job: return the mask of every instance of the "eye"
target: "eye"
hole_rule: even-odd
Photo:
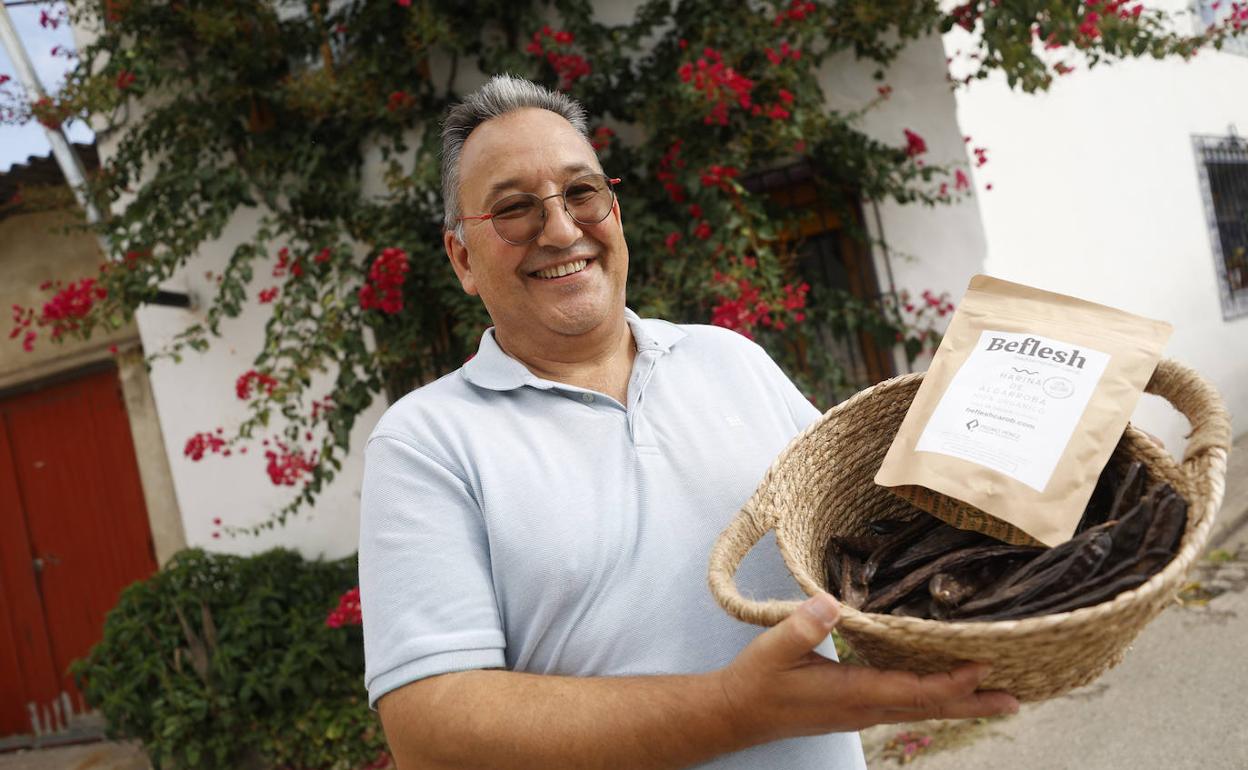
[[[593,185],[588,183],[574,183],[565,193],[568,200],[577,203],[582,203],[588,201],[598,194],[599,189]]]
[[[505,199],[496,204],[492,211],[494,217],[500,219],[512,219],[523,218],[532,212],[535,207],[534,199],[529,196],[517,196]]]

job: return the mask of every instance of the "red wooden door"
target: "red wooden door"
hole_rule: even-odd
[[[101,638],[104,619],[124,587],[155,572],[156,564],[131,435],[116,372],[111,368],[0,400],[0,578],[3,582],[4,611],[0,613],[0,671],[5,685],[0,690],[0,735],[31,731],[28,702],[46,710],[65,692],[76,705],[79,699],[66,668]]]

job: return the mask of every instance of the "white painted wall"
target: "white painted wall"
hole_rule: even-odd
[[[893,89],[890,98],[864,116],[858,127],[871,137],[896,146],[905,146],[904,129],[912,130],[924,138],[929,150],[923,157],[928,163],[962,168],[970,176],[964,132],[959,126],[954,95],[945,79],[944,50],[939,36],[917,40],[904,48],[881,82],[872,78],[874,66],[857,62],[848,52],[825,61],[819,75],[830,108],[848,112],[860,108],[877,96],[877,87],[886,83]],[[947,291],[955,302],[961,297],[971,276],[983,270],[986,248],[977,197],[967,195],[957,203],[932,207],[883,201],[878,203],[879,224],[869,203],[864,204],[864,213],[873,239],[887,246],[874,248],[881,290],[909,290],[915,297],[928,288],[938,295]],[[925,370],[928,358],[922,358],[909,369]],[[898,372],[907,371],[904,357],[898,356]]]
[[[1205,50],[1192,61],[1129,61],[1089,71],[1085,66],[1059,80],[1049,93],[1034,95],[1010,92],[1002,77],[994,77],[957,92],[958,119],[964,130],[989,151],[990,162],[975,173],[987,244],[986,272],[996,276],[1072,295],[1171,323],[1175,330],[1164,354],[1195,368],[1218,388],[1232,413],[1235,436],[1248,432],[1248,316],[1224,321],[1192,136],[1198,134],[1225,135],[1230,124],[1248,134],[1248,57]],[[1146,396],[1133,419],[1162,438],[1175,453],[1181,451],[1188,424],[1158,398]],[[967,45],[965,33],[956,29],[944,38],[950,55]]]
[[[208,455],[196,463],[183,455],[186,440],[196,433],[222,427],[228,437],[247,416],[246,404],[236,397],[235,383],[261,349],[270,307],[252,303],[240,317],[222,322],[222,335],[205,354],[188,351],[180,364],[164,358],[153,364],[150,381],[187,545],[226,553],[249,554],[280,546],[295,549],[308,558],[339,558],[357,551],[363,443],[385,409],[384,396],[359,416],[350,437],[353,451],[332,483],[324,487],[314,506],[305,506],[283,525],[256,535],[224,535],[223,526],[248,527],[264,522],[295,497],[301,486],[274,486],[267,473],[262,435],[250,443],[246,454]],[[143,307],[136,314],[136,322],[145,354],[160,352],[181,331],[205,320],[206,305],[215,292],[215,277],[222,272],[234,247],[254,231],[259,212],[242,210],[233,219],[217,241],[204,245],[196,259],[163,286],[169,290],[189,292],[200,299],[200,307],[190,310],[162,307]],[[256,277],[249,296],[279,282],[270,275],[276,257],[276,246],[269,262],[254,262]],[[102,126],[94,126],[102,164],[116,152],[118,137],[101,132]],[[329,392],[331,379],[325,375],[308,393],[309,398],[322,398]],[[74,28],[75,42],[81,49],[94,37],[91,30]],[[279,414],[271,422],[269,435],[279,438],[284,424]],[[305,449],[318,447],[322,434],[316,433]]]
[[[224,321],[222,335],[205,354],[187,353],[180,364],[161,359],[154,366],[150,377],[188,544],[216,551],[247,554],[278,546],[294,548],[309,558],[338,558],[352,553],[357,549],[363,442],[385,408],[381,398],[359,418],[351,436],[353,452],[334,481],[323,490],[315,505],[301,509],[288,523],[257,536],[214,537],[216,517],[225,525],[247,527],[263,521],[293,498],[300,487],[274,486],[265,469],[264,447],[259,436],[249,443],[247,454],[207,455],[197,463],[182,455],[186,440],[195,433],[223,427],[227,436],[247,417],[245,403],[236,397],[235,380],[252,366],[251,362],[260,349],[270,307],[253,304],[238,318]],[[258,214],[252,210],[236,216],[219,241],[205,246],[191,267],[171,281],[170,288],[191,291],[206,299],[216,286],[204,273],[220,274],[234,245],[252,231]],[[181,330],[204,319],[204,307],[192,311],[161,307],[145,307],[138,312],[137,321],[145,352],[159,351]],[[271,279],[271,263],[258,262],[251,296],[279,279]],[[330,391],[329,379],[322,377],[308,393],[312,398],[322,398]],[[280,417],[271,423],[270,435],[280,437],[282,422]],[[309,449],[319,445],[321,435],[316,433]]]

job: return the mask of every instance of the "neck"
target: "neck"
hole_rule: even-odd
[[[504,352],[521,362],[535,375],[541,378],[598,391],[611,396],[621,403],[626,403],[628,382],[636,352],[636,346],[629,326],[621,312],[614,322],[606,323],[591,331],[574,337],[560,336],[546,342],[514,338],[495,328],[495,339]]]

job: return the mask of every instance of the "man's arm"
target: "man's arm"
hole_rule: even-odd
[[[724,669],[696,675],[606,678],[554,677],[490,670],[446,674],[410,684],[380,698],[378,706],[390,747],[400,770],[455,768],[631,768],[651,770],[686,767],[729,752],[788,737],[855,730],[874,724],[936,718],[966,718],[1015,712],[1018,702],[1004,693],[975,691],[987,668],[970,664],[947,674],[920,676],[902,672],[886,672],[831,662],[812,652],[838,620],[838,607],[830,596],[820,593],[782,623],[760,635]]]

